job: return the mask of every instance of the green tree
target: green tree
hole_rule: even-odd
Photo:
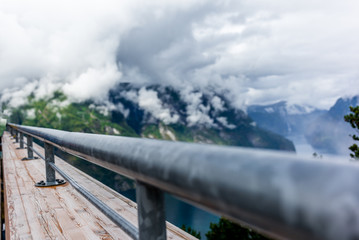
[[[22,124],[24,119],[24,115],[22,111],[21,110],[21,109],[14,108],[12,111],[12,113],[10,117],[10,122],[20,124]]]
[[[201,239],[201,235],[199,231],[195,231],[197,230],[191,228],[190,226],[186,227],[187,226],[183,224],[181,227],[181,229],[187,232],[193,236],[199,239]]]
[[[350,109],[351,113],[348,113],[350,114],[344,116],[344,120],[349,123],[355,129],[358,134],[359,132],[359,106],[353,107],[351,105]],[[354,143],[354,144],[349,147],[349,149],[353,152],[349,155],[353,158],[357,160],[359,160],[359,149],[358,145]],[[354,134],[352,135],[350,135],[354,141],[359,141],[359,136]]]
[[[269,238],[267,238],[257,233],[250,229],[241,226],[226,219],[222,217],[218,223],[211,223],[210,226],[210,231],[206,233],[206,236],[208,240],[269,240]]]

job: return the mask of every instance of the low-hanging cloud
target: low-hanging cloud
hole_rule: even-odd
[[[42,94],[57,89],[64,91],[71,99],[78,101],[89,99],[105,101],[109,90],[122,81],[143,84],[163,84],[186,88],[209,88],[227,92],[227,96],[236,107],[251,104],[264,104],[286,99],[291,103],[314,105],[321,108],[329,108],[339,96],[359,94],[357,63],[359,59],[359,23],[356,19],[359,5],[356,0],[330,2],[322,0],[289,2],[285,0],[266,1],[262,0],[244,1],[167,1],[157,0],[153,1],[135,0],[53,1],[35,0],[31,2],[0,0],[0,87],[2,91],[2,101],[8,100],[16,107],[26,100],[26,95],[31,89]],[[193,118],[211,122],[200,115],[207,110],[193,107]]]
[[[210,105],[204,105],[202,100],[203,94],[200,92],[193,92],[188,90],[190,89],[185,89],[182,93],[182,97],[187,104],[186,111],[187,115],[188,115],[186,120],[189,126],[198,125],[196,124],[204,125],[212,127],[216,127],[216,125],[213,120],[209,115],[210,107]]]
[[[147,90],[147,89],[143,87],[138,92],[138,103],[139,107],[146,111],[146,112],[151,113],[152,116],[159,120],[164,122],[166,124],[177,123],[178,119],[179,121],[179,116],[175,113],[171,113],[170,109],[165,107],[159,98],[157,92],[152,90]]]
[[[116,65],[112,65],[110,66],[106,66],[102,68],[90,68],[70,82],[64,84],[62,88],[65,94],[69,96],[73,96],[76,100],[80,101],[87,100],[91,96],[95,96],[100,99],[106,99],[109,89],[121,78],[121,74],[118,70]]]

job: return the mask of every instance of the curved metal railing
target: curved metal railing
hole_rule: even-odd
[[[136,180],[139,223],[138,239],[166,239],[163,191],[168,192],[205,209],[256,229],[275,238],[284,239],[354,239],[359,237],[359,171],[359,167],[353,163],[300,158],[292,153],[246,148],[187,143],[70,132],[51,129],[8,124],[9,129],[17,138],[18,132],[45,142],[45,150],[54,146],[65,152],[78,156],[88,161]],[[49,167],[56,170],[66,179],[50,157],[45,156]],[[137,238],[136,231],[132,237]]]

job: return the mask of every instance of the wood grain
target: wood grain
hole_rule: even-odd
[[[64,185],[55,187],[38,188],[33,185],[39,181],[45,179],[45,169],[43,159],[24,161],[20,160],[26,156],[28,150],[22,149],[16,149],[20,144],[15,144],[9,133],[5,132],[2,137],[4,180],[6,239],[99,239],[132,239],[83,197],[68,183]],[[55,162],[60,168],[72,177],[81,185],[137,227],[137,208],[136,204],[98,181],[56,157]],[[167,239],[196,239],[187,233],[167,222]],[[43,153],[43,149],[34,143],[34,147],[41,153]],[[58,179],[62,176],[56,176]]]

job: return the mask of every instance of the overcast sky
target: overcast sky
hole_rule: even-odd
[[[131,82],[143,84],[161,83],[174,85],[178,87],[213,88],[220,90],[229,90],[228,97],[239,107],[245,104],[266,104],[285,99],[291,103],[314,105],[320,108],[329,108],[338,97],[359,95],[359,0],[233,0],[214,1],[194,0],[169,1],[163,0],[93,0],[89,1],[79,0],[34,0],[30,1],[0,0],[0,88],[4,96],[12,96],[21,102],[25,95],[35,90],[38,97],[60,88],[74,99],[81,100],[89,98],[104,99],[109,89],[119,82]]]

